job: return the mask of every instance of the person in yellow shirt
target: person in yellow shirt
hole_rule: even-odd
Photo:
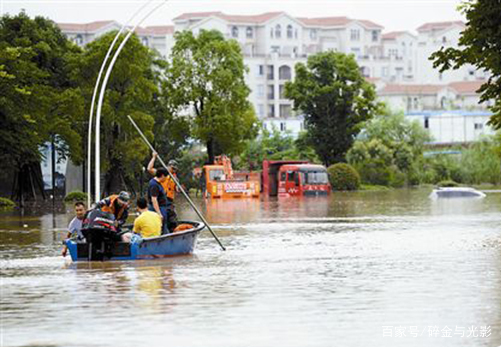
[[[137,198],[137,209],[140,214],[134,221],[133,232],[140,235],[143,238],[147,238],[156,237],[161,235],[162,225],[162,219],[158,213],[154,212],[148,210],[148,205],[147,200],[143,197]],[[129,242],[134,234],[129,232],[121,236],[125,242]]]

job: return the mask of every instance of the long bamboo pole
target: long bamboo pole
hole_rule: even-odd
[[[202,221],[203,221],[214,238],[218,243],[223,251],[227,250],[226,249],[201,213],[194,204],[177,179],[170,171],[160,156],[158,158],[163,167],[166,169],[170,177],[175,183],[183,195]],[[145,143],[147,144],[151,151],[156,152],[154,148],[147,139],[143,133],[134,121],[129,115],[128,117],[131,122]]]

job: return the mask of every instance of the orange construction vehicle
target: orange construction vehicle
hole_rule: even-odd
[[[208,198],[258,198],[260,194],[260,182],[258,173],[233,172],[231,161],[226,155],[222,155],[216,157],[213,165],[205,165],[202,172],[204,196]]]

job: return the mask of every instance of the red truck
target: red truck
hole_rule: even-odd
[[[331,189],[326,168],[322,165],[312,164],[306,161],[272,161],[266,160],[263,163],[262,180],[262,191],[264,195],[284,197],[297,196],[324,196],[330,194]]]

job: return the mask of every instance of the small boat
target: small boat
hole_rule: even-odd
[[[181,231],[150,238],[135,238],[129,243],[118,241],[120,238],[114,229],[112,220],[108,220],[102,217],[98,217],[91,221],[92,226],[81,230],[85,236],[86,241],[81,241],[70,239],[65,241],[73,261],[98,261],[133,260],[163,258],[180,255],[184,255],[193,253],[197,238],[199,233],[205,228],[205,224],[201,222],[185,221],[179,223],[192,226],[192,228]]]
[[[470,187],[442,187],[444,188],[439,187],[439,188],[433,190],[429,197],[433,199],[442,198],[484,198],[486,195],[482,192]]]

